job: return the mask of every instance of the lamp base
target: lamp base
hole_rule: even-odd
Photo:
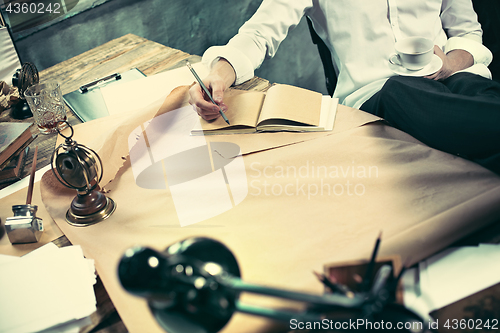
[[[12,107],[12,111],[11,115],[13,119],[21,120],[33,117],[33,114],[26,101],[24,100],[20,100],[19,102]]]
[[[187,295],[193,293],[186,290],[181,282],[172,294],[176,297],[175,306],[166,306],[164,301],[149,300],[149,306],[156,320],[165,331],[173,333],[188,332],[196,332],[203,333],[218,332],[225,326],[232,316],[238,299],[239,293],[223,287],[203,291],[194,299],[190,301]],[[165,257],[170,257],[172,261],[176,261],[189,267],[191,263],[215,263],[226,273],[233,277],[240,278],[241,274],[237,261],[233,253],[223,244],[213,239],[202,237],[193,237],[169,246],[163,253]],[[145,271],[137,271],[138,276],[145,276]],[[196,276],[197,269],[195,267],[194,276]]]
[[[78,195],[73,201],[66,214],[66,220],[70,225],[77,226],[88,226],[104,220],[111,216],[116,209],[116,205],[114,201],[100,192],[94,191],[84,195]]]

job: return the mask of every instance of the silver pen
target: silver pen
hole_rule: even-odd
[[[204,91],[210,99],[213,104],[218,106],[220,115],[222,116],[226,123],[230,125],[230,123],[228,119],[220,107],[214,100],[212,96],[207,88],[203,83],[199,76],[198,76],[196,72],[189,62],[186,62],[187,67],[188,67]]]

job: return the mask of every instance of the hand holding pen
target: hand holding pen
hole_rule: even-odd
[[[189,92],[190,97],[189,102],[197,113],[206,120],[213,120],[219,117],[227,110],[227,106],[222,102],[224,91],[235,81],[235,73],[231,65],[223,59],[221,59],[216,63],[208,76],[202,81],[193,69],[191,71],[199,84],[196,84],[192,86]]]

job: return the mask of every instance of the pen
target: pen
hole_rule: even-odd
[[[187,67],[188,67],[204,91],[210,99],[212,103],[218,106],[219,106],[219,112],[228,125],[230,123],[228,119],[220,107],[214,100],[212,97],[212,96],[209,91],[203,83],[199,76],[197,74],[194,69],[189,62],[186,62]]]
[[[28,192],[27,194],[26,205],[31,205],[34,183],[35,174],[37,161],[38,146],[36,146],[33,158],[32,167],[29,180]]]
[[[327,287],[334,293],[340,293],[350,298],[354,298],[354,293],[347,287],[343,285],[339,284],[335,281],[333,281],[324,275],[313,271],[313,273],[318,279],[321,282]]]
[[[362,290],[368,290],[372,281],[371,277],[373,273],[373,270],[375,266],[375,262],[377,254],[379,248],[382,235],[381,231],[376,241],[375,246],[372,253],[371,259],[369,263],[365,274],[365,278],[363,280],[363,286]]]

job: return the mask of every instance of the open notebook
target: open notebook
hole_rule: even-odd
[[[204,135],[233,134],[278,131],[310,132],[319,131],[329,131],[333,129],[338,102],[338,99],[305,89],[287,85],[275,84],[266,93],[260,92],[246,92],[234,90],[227,91],[224,98],[224,102],[228,107],[226,114],[230,122],[230,126],[220,117],[213,121],[207,121],[201,118],[199,124],[191,131],[191,135]]]

